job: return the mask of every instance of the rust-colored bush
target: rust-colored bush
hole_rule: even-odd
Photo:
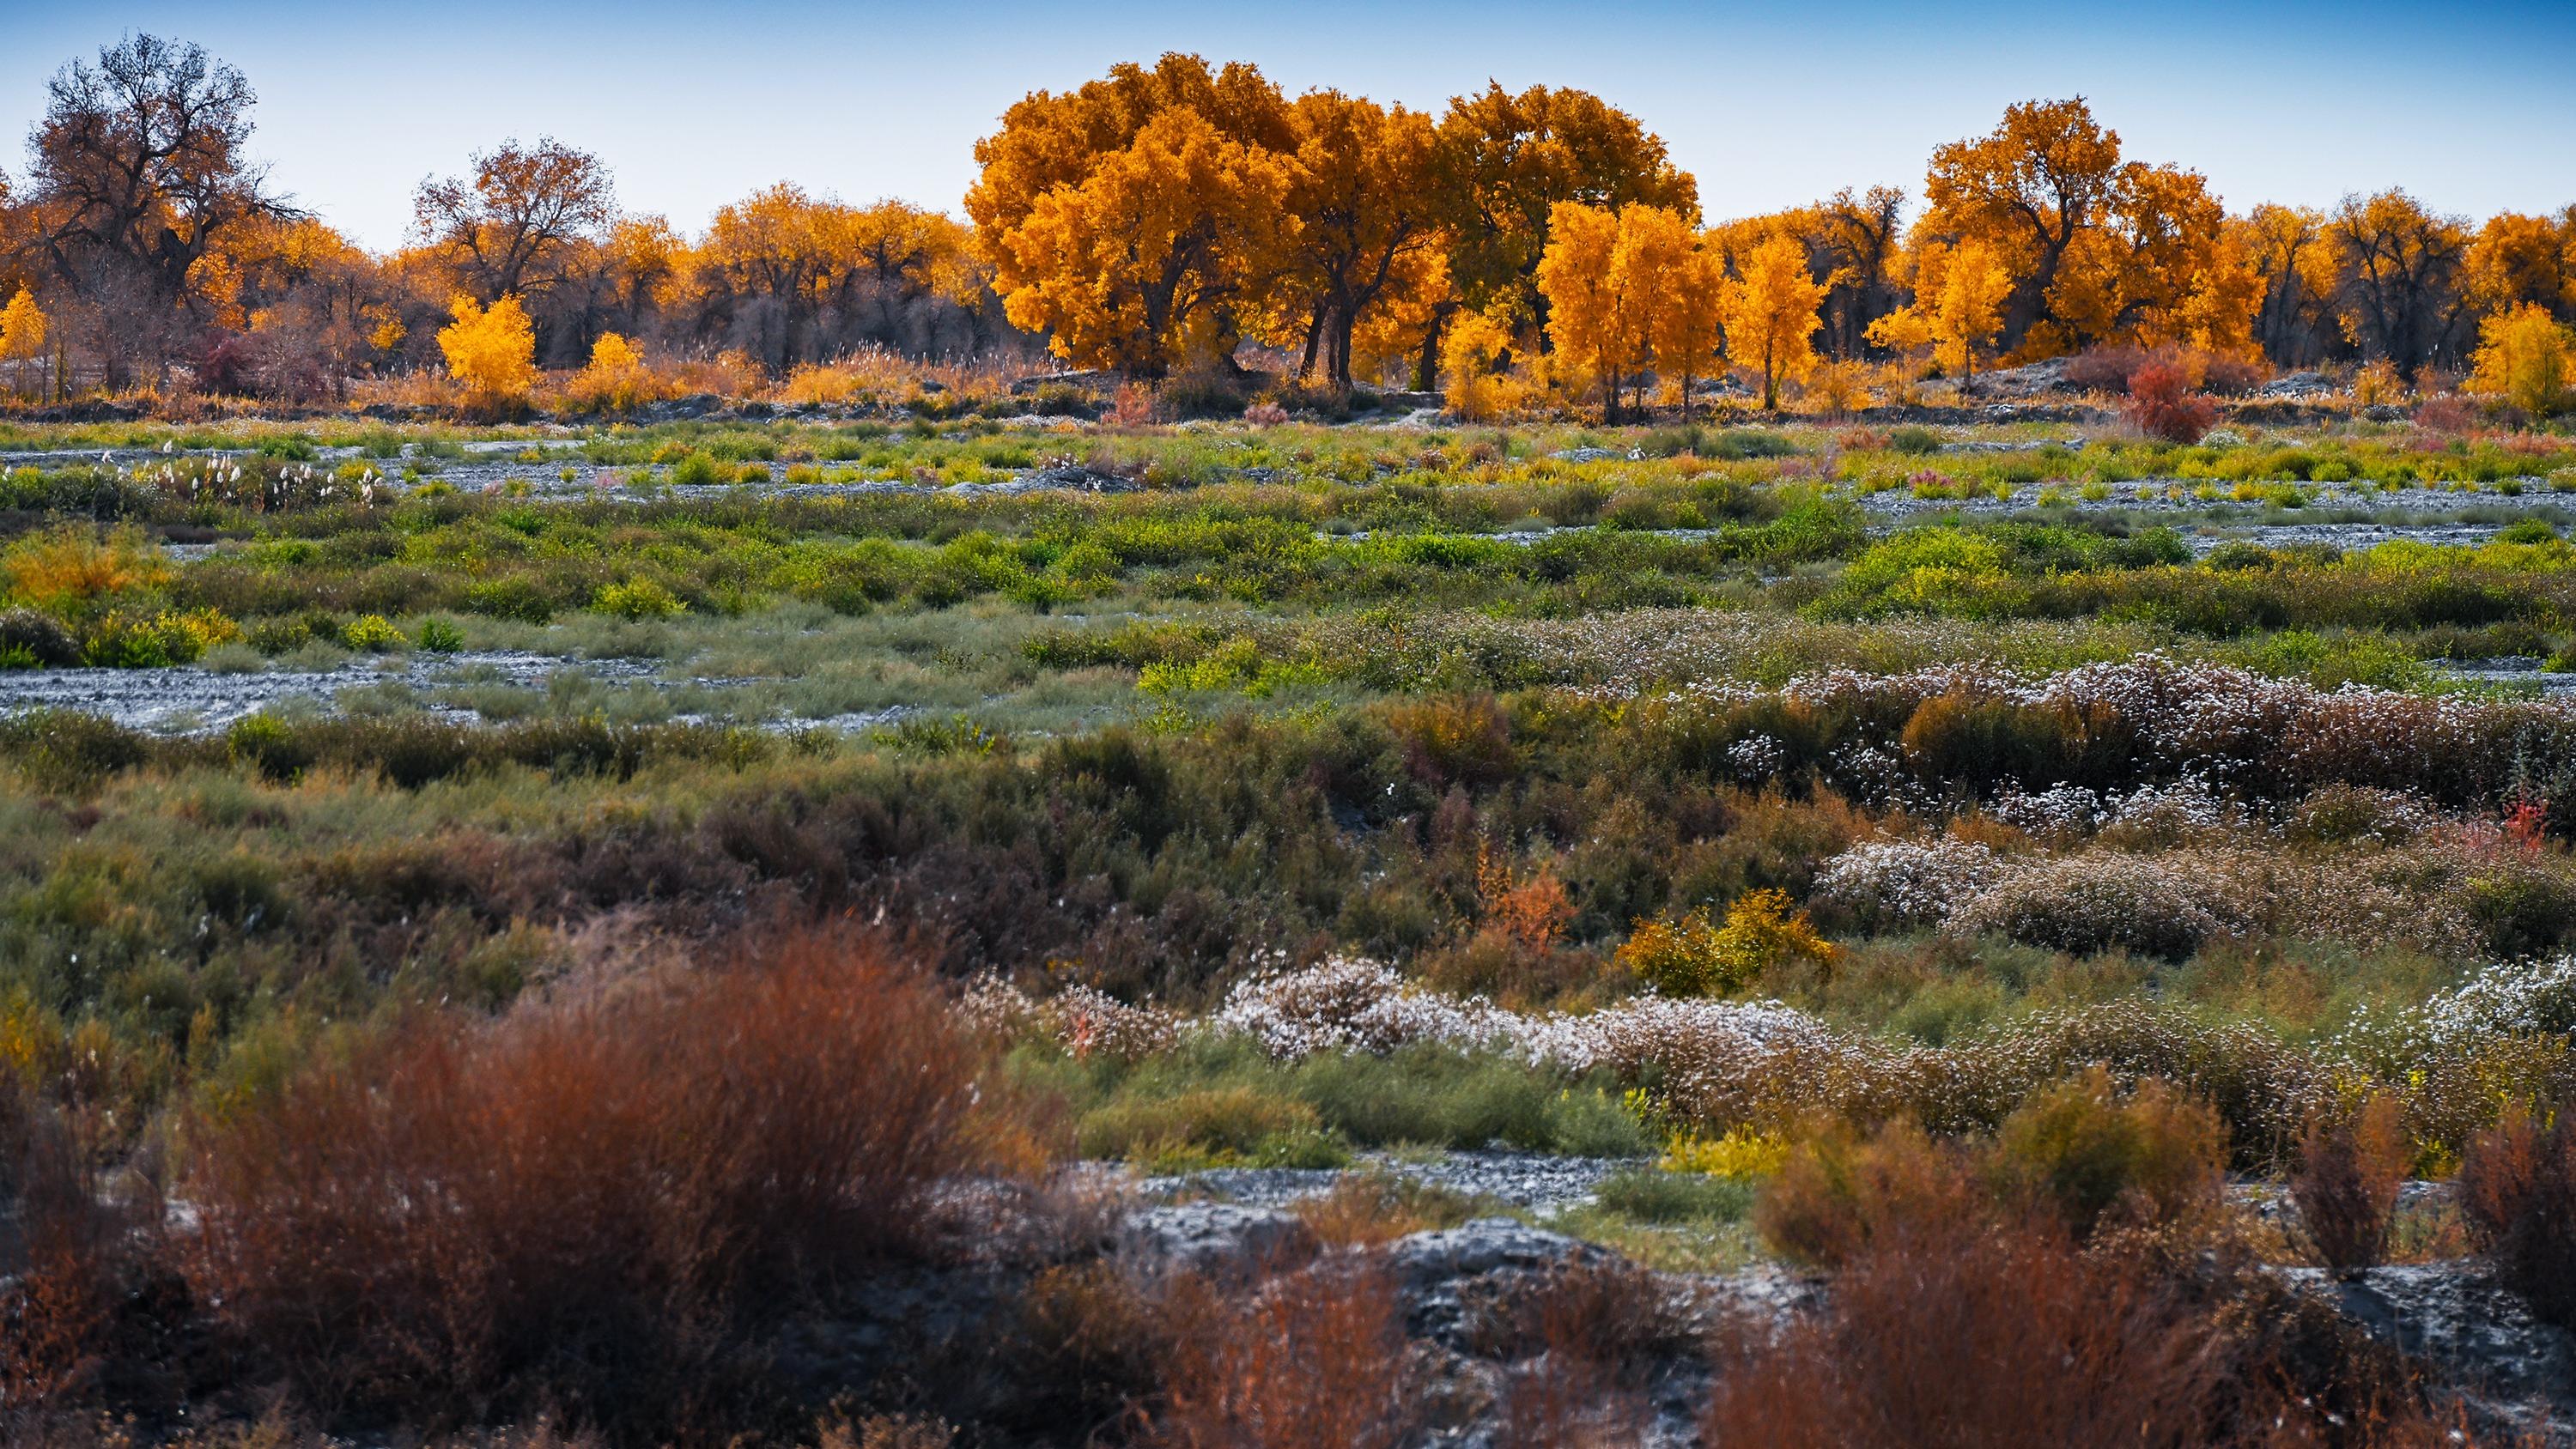
[[[1620,1259],[1568,1264],[1534,1282],[1519,1285],[1475,1307],[1468,1325],[1476,1352],[1505,1364],[1498,1443],[1506,1449],[1568,1449],[1636,1443],[1651,1416],[1648,1395],[1654,1372],[1665,1363],[1699,1351],[1699,1329],[1684,1305],[1674,1299],[1659,1276]]]
[[[1888,1239],[1930,1232],[1955,1235],[1992,1217],[1992,1203],[1968,1169],[1966,1152],[1954,1144],[1935,1140],[1907,1121],[1890,1123],[1865,1141],[1836,1130],[1818,1131],[1799,1144],[1756,1202],[1754,1222],[1765,1241],[1785,1258],[1810,1266],[1833,1268],[1848,1264]]]
[[[2132,344],[2098,344],[2066,360],[2064,378],[2069,385],[2089,391],[2118,395],[2128,392],[2131,377],[2148,364],[2151,354]]]
[[[2386,1256],[2397,1194],[2411,1156],[2399,1099],[2381,1092],[2354,1110],[2318,1113],[2303,1136],[2288,1186],[2308,1253],[2323,1267],[2346,1274],[2377,1266]]]
[[[2562,1326],[2576,1327],[2576,1133],[2563,1109],[2544,1125],[2519,1105],[2509,1108],[2496,1126],[2472,1139],[2458,1174],[2458,1198],[2475,1245],[2489,1258],[2501,1279],[2525,1298],[2539,1317]]]
[[[2127,411],[2132,421],[2150,436],[2177,443],[2197,443],[2216,421],[2217,406],[2206,397],[2195,395],[2186,372],[2169,362],[2155,362],[2143,367],[2130,378]]]
[[[2129,1260],[2088,1258],[2055,1224],[2043,1220],[2009,1229],[1948,1222],[1880,1240],[1837,1275],[1827,1311],[1773,1340],[1761,1339],[1722,1370],[1703,1420],[1703,1439],[1712,1445],[1861,1446],[2185,1445],[2205,1443],[2225,1385],[2212,1323],[2183,1306]]]
[[[707,1388],[688,1372],[721,1358],[741,1327],[920,1242],[926,1189],[973,1158],[977,1059],[932,992],[870,946],[827,935],[776,938],[736,968],[657,977],[567,1000],[528,1003],[496,1023],[417,1017],[216,1120],[195,1121],[190,1193],[201,1211],[186,1269],[228,1323],[319,1403],[414,1409],[546,1402],[591,1419],[625,1417],[665,1433],[673,1398]]]
[[[1364,1263],[1333,1261],[1271,1279],[1201,1334],[1179,1344],[1168,1374],[1165,1402],[1152,1419],[1149,1441],[1166,1449],[1388,1449],[1407,1443],[1416,1419],[1398,1302],[1383,1269]]]
[[[103,1193],[92,1143],[73,1114],[38,1099],[6,1071],[0,1071],[0,1409],[22,1409],[54,1402],[80,1389],[93,1376],[112,1325],[117,1287],[139,1245],[129,1234],[134,1225]]]
[[[2444,436],[2455,436],[2472,432],[2484,421],[2474,404],[2455,396],[2431,396],[2419,403],[2412,412],[2412,421],[2419,430]]]

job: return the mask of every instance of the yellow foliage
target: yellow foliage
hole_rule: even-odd
[[[22,284],[4,309],[0,309],[0,358],[19,360],[37,356],[48,336],[48,319],[28,289]]]
[[[2365,407],[2398,403],[2406,395],[2406,383],[2396,367],[2384,359],[2369,362],[2358,370],[2353,378],[2352,391],[2355,403]]]
[[[453,321],[438,332],[437,340],[451,375],[463,384],[478,404],[511,408],[523,404],[537,381],[532,322],[516,295],[505,295],[486,310],[468,296],[459,293],[451,302]]]
[[[158,550],[137,533],[121,530],[103,539],[85,526],[23,536],[0,554],[0,578],[6,578],[9,597],[21,604],[66,617],[119,593],[157,588],[168,582],[172,572]]]
[[[1682,383],[1714,352],[1722,279],[1684,212],[1640,204],[1614,211],[1577,203],[1560,203],[1551,213],[1549,240],[1537,266],[1537,285],[1548,306],[1547,332],[1570,386],[1596,381],[1602,386],[1606,420],[1617,420],[1619,391],[1627,379],[1651,364]]]
[[[2488,220],[2468,249],[2465,272],[2471,298],[2487,311],[2502,312],[2533,302],[2558,314],[2576,309],[2576,207],[2558,217],[2503,213]]]
[[[1018,284],[1004,293],[1005,312],[1017,327],[1048,331],[1057,354],[1082,365],[1157,374],[1203,361],[1219,336],[1207,327],[1249,278],[1263,274],[1297,224],[1283,209],[1290,175],[1279,155],[1230,139],[1193,110],[1164,112],[1143,126],[1127,149],[1105,157],[1080,186],[1059,188],[1043,195],[1005,241]]]
[[[1810,274],[1803,245],[1791,237],[1776,236],[1755,246],[1743,261],[1739,275],[1726,287],[1720,304],[1724,320],[1728,361],[1758,373],[1763,380],[1763,408],[1774,411],[1778,405],[1778,384],[1783,380],[1804,380],[1818,363],[1812,337],[1821,325],[1819,311],[1827,288]]]
[[[1994,132],[1937,148],[1926,181],[1927,212],[1916,233],[1921,249],[1983,243],[2006,280],[2005,297],[2024,287],[2037,288],[2033,322],[2017,342],[2020,355],[2046,357],[2108,340],[2156,344],[2186,342],[2235,355],[2251,351],[2253,316],[2264,294],[2253,251],[2229,231],[2223,207],[2196,171],[2123,160],[2119,135],[2098,125],[2084,100],[2013,104]],[[1918,279],[1918,307],[1929,293]]]
[[[1390,310],[1427,322],[1431,308],[1448,297],[1449,273],[1438,261],[1442,232],[1433,177],[1436,142],[1429,116],[1322,89],[1300,97],[1288,110],[1297,146],[1288,161],[1287,209],[1303,223],[1287,239],[1260,308],[1269,340],[1286,347],[1312,340],[1309,373],[1340,390],[1352,384],[1357,329]]]
[[[1786,892],[1766,888],[1747,893],[1730,906],[1723,926],[1714,926],[1705,907],[1676,922],[1639,921],[1615,958],[1660,992],[1670,995],[1727,995],[1756,983],[1765,972],[1799,959],[1829,966],[1839,952],[1817,934],[1803,911],[1793,909]]]
[[[2500,396],[2535,416],[2544,417],[2567,408],[2571,350],[2576,352],[2576,339],[2538,303],[2525,303],[2509,312],[2489,318],[2481,325],[2481,341],[2469,387],[2473,391]]]
[[[647,363],[640,349],[619,333],[605,332],[595,341],[589,363],[566,384],[566,400],[580,407],[626,412],[669,393]]]
[[[1452,320],[1442,339],[1441,364],[1447,378],[1446,405],[1449,412],[1468,421],[1492,421],[1504,411],[1508,390],[1506,380],[1497,374],[1497,364],[1513,343],[1509,329],[1483,313],[1467,312]]]
[[[1849,360],[1824,363],[1815,370],[1808,384],[1806,396],[1815,409],[1830,416],[1844,416],[1870,406],[1873,400],[1869,387],[1870,370],[1863,364]]]
[[[1778,1134],[1758,1131],[1748,1126],[1738,1126],[1717,1139],[1686,1132],[1671,1139],[1659,1164],[1662,1171],[1695,1173],[1738,1181],[1767,1178],[1777,1173],[1787,1160],[1791,1148],[1788,1139]]]

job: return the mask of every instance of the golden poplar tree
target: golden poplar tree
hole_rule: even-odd
[[[1989,346],[2003,326],[2005,306],[2011,293],[2011,278],[2000,258],[1982,242],[1972,240],[1955,249],[1946,260],[1930,329],[1935,358],[1945,368],[1972,380],[1978,351]]]
[[[1665,284],[1665,295],[1651,322],[1651,342],[1656,370],[1679,402],[1685,423],[1690,419],[1690,385],[1695,378],[1705,375],[1716,357],[1722,334],[1727,277],[1715,254],[1695,237],[1671,263]]]
[[[1125,149],[1102,160],[1079,186],[1060,186],[1042,195],[1004,242],[1015,284],[1004,295],[1005,311],[1015,326],[1048,332],[1058,354],[1081,365],[1159,376],[1182,364],[1219,359],[1230,347],[1231,307],[1275,273],[1283,246],[1299,229],[1284,207],[1292,175],[1281,154],[1230,138],[1191,108],[1158,114]]]
[[[1447,288],[1447,272],[1436,261],[1447,239],[1432,179],[1435,133],[1430,118],[1421,114],[1322,89],[1300,97],[1290,109],[1297,145],[1289,161],[1287,207],[1299,224],[1285,250],[1269,300],[1269,340],[1303,350],[1302,373],[1345,393],[1353,386],[1354,335],[1365,322],[1384,312],[1418,315]]]
[[[452,321],[436,337],[450,374],[465,386],[475,407],[505,412],[524,405],[536,381],[533,323],[515,294],[505,294],[486,309],[462,292],[451,300]]]
[[[1777,410],[1779,382],[1806,378],[1818,362],[1812,339],[1821,326],[1819,311],[1827,288],[1810,273],[1803,246],[1788,236],[1776,236],[1756,246],[1744,257],[1739,274],[1725,287],[1720,304],[1728,362],[1759,373],[1763,382],[1763,408]]]
[[[49,320],[27,288],[22,284],[4,309],[0,309],[0,356],[22,370],[27,361],[39,356],[47,339]]]
[[[1636,347],[1616,266],[1621,230],[1617,212],[1576,202],[1562,202],[1550,210],[1547,241],[1534,277],[1548,310],[1547,333],[1564,366],[1576,376],[1598,381],[1603,389],[1604,422],[1617,421],[1620,383]]]
[[[2482,324],[2474,372],[2469,384],[2472,390],[2499,396],[2536,417],[2547,417],[2568,407],[2571,354],[2576,354],[2576,338],[2538,302],[2525,302],[2508,312],[2491,317]]]

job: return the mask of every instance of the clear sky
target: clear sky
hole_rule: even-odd
[[[0,129],[20,137],[42,109],[44,80],[64,62],[136,29],[196,41],[246,71],[260,95],[256,149],[279,188],[372,248],[401,244],[416,183],[503,137],[548,134],[597,153],[614,169],[622,204],[696,229],[716,206],[782,178],[856,202],[889,195],[954,210],[972,172],[971,144],[1025,91],[1075,86],[1115,62],[1178,49],[1255,62],[1290,92],[1326,85],[1431,110],[1486,80],[1588,87],[1640,117],[1697,177],[1710,219],[1769,210],[1880,181],[1919,190],[1925,159],[1937,143],[1990,129],[2008,101],[2084,93],[2134,157],[2200,168],[2234,208],[2268,200],[2327,205],[2346,192],[2402,185],[2438,208],[2474,215],[2576,203],[2576,0],[2471,0],[2441,5],[2056,0],[1963,5],[1836,0],[1800,5],[1291,0],[1286,3],[844,3],[519,0],[515,3],[268,3],[72,5],[0,0]]]

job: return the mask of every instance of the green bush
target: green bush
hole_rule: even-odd
[[[687,606],[658,581],[648,578],[638,578],[606,586],[594,597],[592,606],[595,611],[634,620],[656,619],[677,617],[687,611]]]
[[[1195,1089],[1167,1097],[1118,1099],[1085,1115],[1077,1126],[1078,1145],[1085,1156],[1125,1160],[1166,1168],[1208,1164],[1315,1167],[1342,1165],[1349,1153],[1324,1132],[1313,1107],[1245,1085]]]
[[[421,623],[417,637],[417,645],[423,652],[444,654],[458,652],[465,646],[462,632],[452,621],[438,617],[430,617]]]
[[[704,451],[692,450],[682,455],[670,468],[669,481],[676,486],[709,486],[724,481],[724,474],[714,458]]]
[[[54,619],[33,609],[18,608],[0,611],[0,654],[20,660],[13,668],[60,668],[80,663],[82,650],[70,632]]]
[[[1601,1206],[1631,1219],[1658,1224],[1717,1224],[1741,1221],[1751,1209],[1758,1192],[1753,1181],[1694,1173],[1671,1173],[1652,1168],[1628,1168],[1603,1180],[1594,1195]]]
[[[2215,1112],[2157,1079],[2142,1080],[2124,1099],[2107,1073],[2098,1067],[2046,1089],[2007,1118],[1997,1136],[1990,1170],[2005,1188],[2049,1205],[2081,1236],[2113,1214],[2141,1223],[2173,1222],[2215,1205],[2227,1156],[2225,1127]]]

